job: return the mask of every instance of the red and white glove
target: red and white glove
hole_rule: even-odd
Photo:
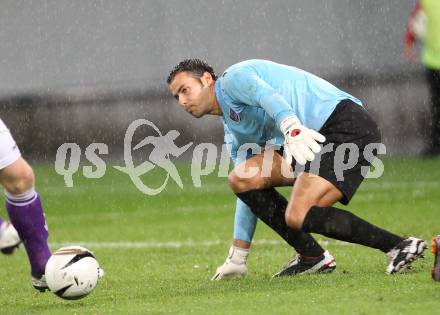
[[[314,153],[318,153],[321,151],[321,147],[317,142],[325,142],[325,137],[321,134],[302,125],[298,118],[295,116],[290,116],[281,121],[280,129],[283,133],[285,138],[284,147],[284,157],[289,165],[292,163],[292,156],[299,164],[304,165],[308,161],[312,161],[315,157]]]

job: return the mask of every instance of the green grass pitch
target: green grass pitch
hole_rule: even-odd
[[[12,256],[0,256],[0,314],[290,314],[438,314],[440,307],[440,284],[430,279],[433,256],[428,250],[425,258],[416,262],[412,270],[404,274],[390,276],[385,274],[386,258],[381,252],[360,246],[337,242],[317,236],[337,259],[337,269],[330,275],[309,275],[273,280],[269,278],[293,255],[293,251],[262,223],[258,225],[248,265],[249,273],[245,279],[213,283],[210,278],[218,265],[223,263],[231,240],[235,198],[229,189],[225,178],[218,178],[215,173],[202,178],[202,188],[194,188],[189,173],[189,166],[179,166],[184,184],[183,191],[173,182],[169,182],[166,190],[156,196],[146,196],[138,191],[127,176],[108,167],[105,176],[99,179],[88,179],[79,174],[74,176],[74,188],[66,188],[62,177],[55,173],[53,165],[35,166],[38,190],[42,196],[50,232],[50,243],[53,250],[67,243],[83,245],[94,251],[106,274],[93,293],[84,299],[76,301],[65,301],[50,293],[39,294],[30,285],[29,268],[23,247]],[[358,215],[376,224],[400,234],[421,237],[429,241],[432,235],[440,232],[440,159],[387,159],[385,163],[385,174],[379,179],[369,179],[364,182],[348,208]],[[146,183],[160,185],[163,173],[159,171],[143,178]],[[2,206],[1,216],[7,216]]]

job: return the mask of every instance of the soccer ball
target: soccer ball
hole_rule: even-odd
[[[94,290],[99,280],[104,274],[92,252],[85,248],[80,246],[70,246],[61,248],[54,252],[47,262],[45,269],[45,276],[47,284],[50,290],[58,296],[65,299],[80,299],[84,297]]]

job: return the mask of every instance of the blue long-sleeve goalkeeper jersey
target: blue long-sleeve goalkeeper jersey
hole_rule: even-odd
[[[268,141],[281,146],[285,140],[279,128],[281,121],[288,116],[296,115],[304,126],[319,131],[341,100],[348,99],[362,106],[361,101],[324,80],[301,69],[265,60],[248,60],[233,65],[225,70],[215,83],[215,91],[217,99],[223,113],[221,119],[224,125],[225,141],[228,146],[231,158],[236,166],[252,155],[239,151],[240,146],[249,143],[257,144],[263,148]],[[256,218],[246,204],[237,199],[234,228],[234,239],[251,241],[256,227]]]

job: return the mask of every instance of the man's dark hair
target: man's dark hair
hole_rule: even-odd
[[[206,62],[199,59],[185,59],[175,66],[172,71],[171,70],[167,79],[167,84],[170,85],[176,75],[181,72],[188,72],[192,73],[195,77],[200,78],[206,72],[210,73],[214,81],[218,78],[217,77],[214,72],[213,68],[208,64]]]

